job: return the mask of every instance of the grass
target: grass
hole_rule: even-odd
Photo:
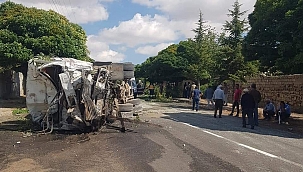
[[[29,113],[28,109],[24,108],[17,108],[19,109],[14,109],[12,112],[13,115],[28,114]]]
[[[137,118],[133,121],[137,122],[140,122],[141,121],[139,115],[135,117]]]
[[[145,95],[143,96],[137,97],[146,101],[155,102],[169,103],[174,101],[173,100],[171,97],[168,98],[160,96],[161,97],[150,97],[149,95]]]

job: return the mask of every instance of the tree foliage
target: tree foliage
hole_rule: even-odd
[[[244,59],[242,52],[242,48],[243,38],[244,33],[247,29],[246,23],[248,23],[244,17],[245,11],[241,12],[240,8],[242,4],[241,4],[236,0],[233,5],[233,9],[229,11],[228,16],[232,18],[231,21],[226,21],[225,25],[223,26],[226,33],[221,35],[222,46],[219,58],[217,58],[217,63],[221,64],[221,68],[218,72],[221,80],[245,81],[245,76],[249,76],[255,74],[254,72],[258,71],[257,66],[253,65],[256,63],[247,63]]]
[[[0,5],[0,66],[8,69],[11,68],[17,67],[24,63],[34,56],[39,54],[59,56],[60,57],[69,57],[84,60],[90,60],[88,56],[88,52],[86,44],[86,36],[84,30],[79,25],[71,23],[63,16],[53,11],[46,11],[34,8],[28,8],[12,2],[5,2]]]
[[[261,64],[261,70],[264,72],[289,74],[298,73],[303,73],[302,64],[303,66],[303,16],[302,18],[303,10],[303,0],[278,0],[280,1],[270,0],[265,1],[261,0],[257,0],[254,11],[249,16],[249,22],[251,29],[245,39],[245,47],[244,45],[246,60],[259,60]]]
[[[137,77],[147,78],[150,82],[155,82],[172,81],[176,82],[181,81],[185,79],[184,74],[184,67],[187,63],[183,58],[178,55],[181,52],[178,52],[178,45],[174,44],[173,44],[158,53],[158,55],[153,57],[149,57],[145,62],[140,65],[136,65],[136,73],[135,73]]]
[[[245,31],[248,29],[246,25],[247,21],[243,19],[246,11],[242,12],[240,10],[241,4],[237,1],[235,1],[233,8],[228,15],[231,17],[231,21],[226,21],[224,28],[225,32],[220,35],[215,33],[214,29],[207,25],[203,18],[202,12],[200,10],[199,19],[196,28],[192,30],[195,34],[194,39],[189,39],[170,46],[164,50],[160,51],[157,56],[148,58],[145,62],[136,67],[136,71],[137,77],[144,77],[154,81],[179,81],[183,79],[188,79],[199,82],[202,81],[207,81],[216,84],[226,80],[239,81],[244,81],[246,76],[250,76],[258,73],[258,61],[253,61],[249,62],[245,61],[242,51],[242,47]]]

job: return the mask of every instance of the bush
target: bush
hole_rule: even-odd
[[[28,109],[24,108],[17,108],[19,109],[14,109],[12,112],[13,115],[26,114],[30,113],[29,112]]]

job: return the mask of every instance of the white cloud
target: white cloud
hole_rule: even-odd
[[[221,28],[225,20],[229,20],[227,14],[229,13],[227,9],[232,9],[232,5],[234,4],[235,0],[147,0],[132,0],[133,3],[137,3],[146,6],[155,8],[161,11],[167,15],[173,20],[182,21],[190,20],[191,21],[198,21],[199,13],[200,9],[203,14],[204,19],[210,23],[221,23]],[[248,14],[252,12],[254,4],[255,4],[256,0],[239,0],[240,4],[244,4],[241,7],[241,11],[248,10]],[[219,30],[219,28],[216,29]]]
[[[125,55],[115,51],[111,50],[107,44],[106,43],[99,40],[98,37],[91,35],[89,35],[88,38],[87,44],[88,48],[90,51],[90,57],[95,60],[98,61],[105,61],[116,62],[120,62],[124,60],[125,56]]]
[[[149,15],[143,16],[137,13],[131,20],[121,22],[119,25],[112,28],[107,28],[102,30],[99,35],[103,40],[112,44],[124,44],[130,47],[132,47],[143,44],[152,43],[159,43],[167,41],[173,41],[178,39],[179,35],[178,30],[170,27],[169,26],[170,21],[166,18],[162,16],[156,15],[153,18]]]
[[[154,56],[158,54],[158,52],[168,47],[168,46],[174,44],[172,43],[162,43],[160,44],[159,44],[155,46],[148,46],[140,47],[135,50],[136,53],[145,55]]]
[[[206,22],[220,32],[222,26],[226,20],[230,20],[227,15],[228,9],[232,9],[235,0],[132,0],[132,2],[145,6],[158,9],[163,14],[149,15],[135,14],[131,20],[121,21],[111,28],[102,28],[98,34],[89,36],[87,43],[92,58],[101,61],[112,61],[117,62],[125,60],[125,55],[116,51],[124,52],[129,52],[129,48],[140,47],[134,50],[136,53],[150,56],[155,55],[161,50],[165,48],[173,42],[175,43],[184,37],[191,38],[195,35],[192,29],[196,28],[196,23],[199,17],[199,11],[203,12],[203,17]],[[35,6],[35,7],[47,10],[51,9],[60,13],[65,16],[71,21],[79,24],[90,23],[103,20],[108,20],[109,14],[104,5],[107,2],[119,2],[116,0],[33,0],[10,0],[22,4],[29,7]],[[238,0],[242,4],[241,11],[248,10],[248,14],[252,12],[256,0]],[[117,51],[111,50],[109,46],[111,44],[120,45]],[[130,3],[123,0],[118,0],[124,3]],[[130,9],[133,13],[136,9]],[[1,3],[5,0],[0,0]]]
[[[79,0],[38,0],[40,1],[34,0],[10,0],[13,2],[22,4],[28,7],[35,7],[40,9],[49,10],[53,10],[65,16],[72,22],[80,24],[99,21],[108,19],[108,13],[104,6],[100,3],[105,2],[109,2],[113,0],[91,0],[87,1]]]

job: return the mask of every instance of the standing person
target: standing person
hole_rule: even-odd
[[[224,106],[227,106],[228,98],[228,86],[226,82],[224,82]]]
[[[165,83],[161,83],[160,86],[160,94],[162,95],[163,94],[164,84]]]
[[[208,87],[205,92],[205,97],[207,101],[207,107],[208,109],[211,102],[213,108],[214,104],[212,97],[213,98],[214,91],[211,86],[208,86]]]
[[[195,82],[193,82],[190,88],[191,94],[191,96],[194,90],[195,90],[196,86]]]
[[[189,81],[186,88],[187,92],[187,97],[189,100],[190,96],[190,92],[191,88],[190,83]]]
[[[254,98],[255,103],[255,107],[253,112],[253,116],[255,124],[255,126],[258,126],[259,122],[258,124],[258,104],[259,104],[261,100],[261,96],[260,92],[256,89],[256,84],[253,83],[251,86],[251,91],[250,89],[249,94],[251,94]]]
[[[273,117],[275,114],[275,107],[272,102],[268,99],[267,101],[266,99],[266,104],[263,110],[263,115],[265,119],[270,120],[272,116]]]
[[[149,87],[150,96],[151,98],[154,94],[154,84],[150,84]]]
[[[187,96],[187,83],[185,81],[183,88],[183,98],[186,98]]]
[[[193,110],[194,110],[198,111],[199,109],[199,103],[201,95],[201,91],[199,90],[197,86],[196,86],[192,93],[193,104],[192,109]]]
[[[215,90],[213,95],[213,99],[215,102],[215,107],[214,118],[216,118],[217,114],[217,110],[219,110],[219,118],[222,118],[221,114],[222,115],[223,104],[224,96],[223,86],[221,85],[219,85],[216,90]]]
[[[239,89],[239,84],[236,84],[236,88],[234,94],[234,100],[232,108],[232,113],[231,111],[230,116],[233,116],[234,110],[236,106],[237,108],[237,112],[236,117],[240,116],[239,115],[239,104],[242,92],[240,88]]]
[[[250,91],[247,89],[245,89],[243,90],[244,94],[243,94],[241,99],[242,115],[242,122],[244,129],[246,126],[246,114],[248,117],[248,121],[251,127],[251,129],[254,129],[254,125],[255,123],[253,117],[253,111],[255,107],[255,101],[252,95],[248,93]]]

